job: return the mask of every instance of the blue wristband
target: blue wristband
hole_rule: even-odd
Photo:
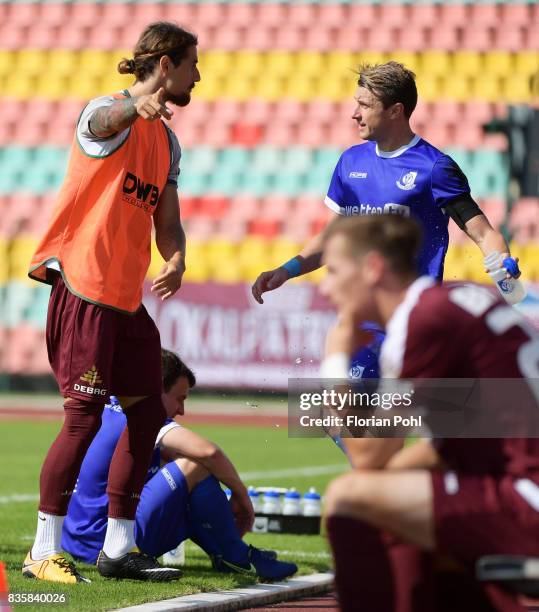
[[[511,276],[513,278],[517,279],[521,276],[521,272],[519,268],[518,263],[515,259],[511,257],[506,257],[503,261],[502,265]]]
[[[290,278],[299,276],[301,273],[301,264],[298,257],[294,257],[281,266],[288,271]]]

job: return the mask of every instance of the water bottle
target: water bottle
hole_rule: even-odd
[[[291,488],[284,496],[284,502],[282,511],[283,515],[301,515],[301,496],[299,492],[297,492],[295,488]]]
[[[315,488],[311,487],[307,493],[303,497],[303,516],[321,516],[321,496],[317,493]]]
[[[278,492],[269,490],[265,492],[263,500],[262,513],[265,514],[281,514],[281,510],[280,495]]]
[[[185,543],[181,542],[176,548],[168,552],[163,555],[163,564],[165,567],[174,566],[183,566],[185,563]]]
[[[261,510],[261,504],[260,495],[258,491],[253,487],[249,487],[248,490],[248,494],[252,504],[255,513],[259,513]]]
[[[521,275],[517,265],[512,258],[503,258],[503,255],[498,252],[493,252],[484,258],[484,265],[506,302],[512,305],[519,303],[525,298],[526,292],[521,282],[516,278],[505,278],[508,271],[510,274]]]

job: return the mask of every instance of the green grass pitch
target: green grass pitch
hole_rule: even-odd
[[[184,575],[178,582],[165,584],[151,584],[132,581],[109,581],[100,577],[92,566],[79,564],[80,571],[93,580],[92,584],[60,585],[26,579],[20,573],[21,564],[32,542],[35,529],[39,470],[46,452],[60,426],[60,422],[3,421],[0,426],[0,462],[2,474],[0,481],[0,559],[7,564],[10,593],[65,593],[69,603],[60,605],[21,605],[14,608],[27,611],[49,609],[85,611],[111,610],[116,608],[204,591],[236,588],[253,582],[243,576],[215,574],[205,554],[192,543],[187,543]],[[329,439],[288,439],[286,428],[197,426],[191,428],[220,445],[231,458],[240,472],[248,475],[247,485],[295,487],[303,492],[313,485],[322,493],[331,479],[341,471],[346,471],[346,463],[342,454]],[[256,546],[278,550],[280,558],[298,563],[300,574],[326,570],[332,565],[325,540],[322,536],[311,536],[248,534],[245,540]],[[286,474],[270,477],[261,473],[284,470]],[[322,469],[323,474],[305,475],[312,467]]]

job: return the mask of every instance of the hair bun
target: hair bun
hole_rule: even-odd
[[[118,72],[121,74],[134,74],[136,68],[134,59],[124,59],[119,62],[118,67]]]

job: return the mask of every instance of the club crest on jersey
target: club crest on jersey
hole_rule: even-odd
[[[396,181],[396,185],[402,190],[406,190],[407,191],[412,189],[416,186],[415,184],[415,180],[417,176],[417,171],[408,171],[403,175]]]

